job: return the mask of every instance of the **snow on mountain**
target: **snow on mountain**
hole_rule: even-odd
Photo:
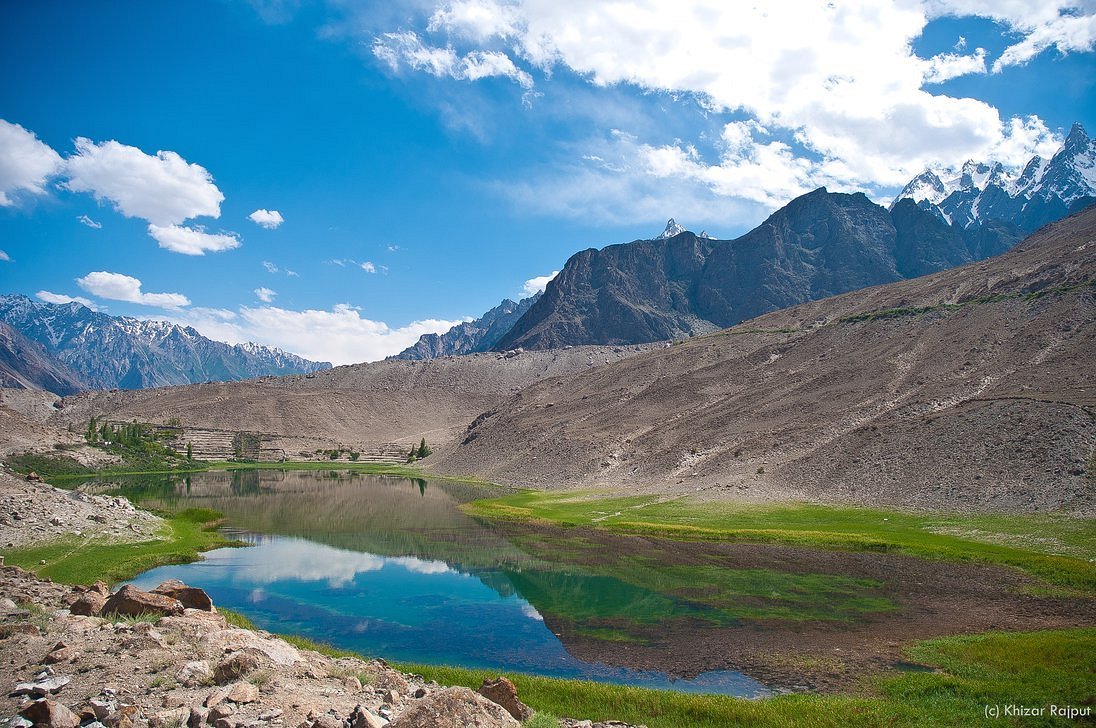
[[[230,381],[261,376],[309,373],[331,366],[327,363],[313,362],[275,348],[256,344],[231,345],[205,338],[197,330],[168,322],[111,316],[91,310],[77,303],[59,305],[36,302],[22,295],[0,295],[0,319],[28,339],[41,345],[45,355],[78,374],[90,387],[131,389],[209,381]]]
[[[903,199],[913,200],[920,207],[935,214],[947,223],[966,229],[992,221],[1014,225],[1023,232],[1030,232],[1096,200],[1096,143],[1089,138],[1082,125],[1074,124],[1061,149],[1049,161],[1035,156],[1020,170],[1009,170],[999,163],[968,161],[958,170],[952,168],[927,170],[913,178],[892,202],[892,207]]]
[[[680,225],[671,217],[667,222],[665,229],[654,239],[661,240],[670,238],[687,231],[684,227]]]

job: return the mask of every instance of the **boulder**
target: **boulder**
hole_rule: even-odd
[[[185,663],[177,672],[175,677],[178,682],[185,687],[195,687],[213,682],[213,670],[205,660],[198,660]]]
[[[506,709],[508,713],[518,721],[524,721],[532,717],[533,711],[518,698],[516,688],[512,682],[505,677],[500,676],[493,680],[484,680],[478,692],[485,697]]]
[[[140,717],[140,711],[136,705],[126,705],[120,707],[104,719],[102,722],[110,728],[134,728],[135,721]]]
[[[227,700],[239,704],[244,704],[256,702],[259,698],[259,688],[251,683],[243,682],[238,682],[231,686],[227,695]]]
[[[261,652],[253,649],[244,649],[230,654],[219,662],[214,669],[214,680],[221,685],[236,681],[259,668],[261,664],[260,658]]]
[[[108,598],[100,593],[91,591],[87,591],[77,597],[70,607],[70,613],[74,615],[85,616],[99,616]]]
[[[389,724],[389,728],[519,728],[519,723],[503,708],[499,705],[465,687],[450,687],[432,693],[423,699],[414,703]]]
[[[326,713],[317,717],[311,724],[311,728],[345,728],[343,722],[335,716]]]
[[[275,664],[285,666],[301,662],[302,658],[298,650],[282,640],[270,637],[263,637],[253,631],[235,628],[230,628],[208,632],[200,638],[199,647],[202,652],[215,654],[243,650],[254,651]],[[212,619],[213,614],[194,611],[190,611],[191,615],[205,614]]]
[[[184,606],[176,599],[159,594],[145,592],[131,585],[126,585],[106,600],[100,613],[103,616],[113,615],[126,616],[138,616],[144,614],[156,614],[164,616],[177,616],[183,614]]]
[[[178,580],[174,579],[165,582],[153,589],[152,593],[166,596],[176,599],[185,607],[209,612],[214,611],[211,599],[205,591],[196,587],[190,587]]]
[[[44,728],[78,728],[80,721],[79,717],[63,704],[50,700],[39,700],[22,709],[19,714],[24,718],[30,721],[36,726],[40,726]]]
[[[349,717],[349,728],[385,728],[388,722],[374,714],[359,703],[351,713]]]
[[[191,711],[189,707],[180,707],[171,709],[159,711],[151,715],[148,720],[150,728],[180,728],[188,723]]]

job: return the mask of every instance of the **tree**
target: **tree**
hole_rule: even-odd
[[[186,457],[187,461],[192,461],[193,458],[192,443],[188,442],[186,446]]]
[[[431,451],[427,446],[424,438],[422,438],[416,454],[417,458],[420,459],[427,457],[431,452]]]

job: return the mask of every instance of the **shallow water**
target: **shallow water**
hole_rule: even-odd
[[[674,543],[631,540],[584,532],[502,526],[478,522],[458,510],[461,502],[498,495],[502,490],[468,485],[326,471],[257,471],[121,478],[84,487],[116,489],[151,505],[170,508],[209,507],[227,514],[227,530],[253,546],[212,550],[202,562],[152,569],[133,581],[146,589],[172,577],[207,590],[217,605],[240,611],[269,631],[299,634],[340,647],[391,660],[495,669],[689,691],[755,696],[768,692],[762,684],[734,670],[687,671],[689,679],[635,666],[672,670],[686,662],[707,630],[732,630],[743,620],[772,619],[848,620],[891,608],[876,592],[876,582],[841,575],[796,573],[751,563],[731,563],[724,555],[691,545],[687,552],[677,551]],[[705,656],[701,664],[722,667],[718,654]]]

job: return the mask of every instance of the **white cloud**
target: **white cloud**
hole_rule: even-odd
[[[6,251],[0,250],[0,261],[5,262],[11,262],[11,259],[9,255]]]
[[[266,287],[260,287],[255,289],[254,288],[254,293],[259,300],[265,303],[271,303],[278,293]]]
[[[77,138],[75,142],[76,153],[66,160],[67,187],[72,191],[92,193],[98,201],[108,201],[125,217],[142,218],[160,227],[177,225],[188,219],[199,216],[219,217],[224,196],[216,186],[209,172],[198,164],[188,163],[174,151],[158,151],[155,156],[146,154],[140,149],[111,140],[97,144],[86,138]]]
[[[58,174],[63,166],[63,160],[51,147],[39,140],[35,134],[20,125],[0,119],[0,206],[13,206],[17,200],[11,195],[21,192],[38,195],[45,193],[45,186],[50,178]]]
[[[176,293],[146,293],[141,290],[142,284],[139,279],[124,274],[102,271],[95,271],[76,279],[76,283],[84,290],[100,298],[121,301],[170,309],[176,309],[191,304],[186,296]]]
[[[275,229],[281,225],[285,220],[278,210],[257,209],[247,217],[255,223],[266,229]]]
[[[35,293],[38,299],[51,304],[59,304],[78,303],[94,311],[101,310],[99,305],[86,298],[77,296],[76,297],[55,293],[48,291],[42,290]]]
[[[365,261],[360,264],[361,269],[368,273],[376,273],[377,268],[373,263],[369,261]]]
[[[90,228],[95,229],[102,229],[102,224],[94,220],[86,215],[81,215],[76,218],[80,223]]]
[[[539,292],[544,291],[548,283],[558,275],[559,271],[554,271],[547,275],[534,277],[524,282],[522,290],[522,297],[527,298],[532,296]]]
[[[390,244],[388,245],[387,246],[387,251],[390,252],[396,252],[400,250],[400,245]]]
[[[175,225],[161,226],[151,223],[148,228],[148,234],[157,241],[160,247],[174,252],[189,255],[203,255],[207,252],[218,252],[236,248],[241,244],[239,238],[234,233],[206,233],[202,226],[190,227]]]
[[[331,310],[289,310],[275,306],[241,307],[238,314],[217,309],[195,309],[178,312],[172,320],[193,326],[207,337],[232,343],[249,341],[271,345],[319,361],[328,361],[338,365],[378,360],[399,352],[417,341],[420,335],[427,333],[442,333],[461,322],[431,319],[411,322],[405,326],[394,328],[383,322],[362,317],[359,308],[340,303]]]
[[[836,3],[728,3],[723,0],[610,0],[594,3],[578,0],[456,0],[435,3],[422,19],[423,35],[407,29],[374,37],[374,53],[395,68],[406,67],[441,77],[464,78],[462,59],[507,48],[505,58],[550,74],[563,67],[597,87],[620,85],[697,101],[707,112],[731,118],[713,155],[698,139],[675,142],[620,139],[617,154],[604,155],[595,147],[579,151],[590,160],[635,154],[587,176],[603,181],[615,175],[646,175],[665,182],[702,184],[713,197],[738,197],[770,208],[822,184],[835,189],[877,189],[898,186],[924,169],[1005,152],[1004,164],[1020,165],[1047,140],[1021,133],[988,102],[933,93],[926,85],[987,70],[986,50],[946,53],[927,59],[916,56],[912,47],[932,19],[947,16],[980,16],[999,21],[1001,34],[1013,44],[991,66],[995,73],[1053,47],[1061,53],[1092,50],[1096,36],[1096,20],[1089,3],[1078,9],[1070,2],[1031,3],[1027,0],[909,0]],[[586,210],[611,207],[606,198],[618,185],[587,189]],[[458,46],[441,46],[430,33]],[[754,124],[743,138],[741,124]],[[554,203],[534,200],[541,208]]]
[[[510,79],[527,91],[535,85],[530,74],[516,66],[512,59],[504,53],[492,50],[475,50],[460,56],[452,47],[438,47],[425,44],[414,31],[388,32],[375,39],[373,45],[373,54],[388,65],[394,71],[398,71],[404,64],[413,70],[425,72],[440,78],[446,77],[458,80],[473,81],[491,77],[504,77]]]
[[[268,261],[263,261],[262,264],[268,273],[275,274],[279,272],[278,266],[272,262]]]

